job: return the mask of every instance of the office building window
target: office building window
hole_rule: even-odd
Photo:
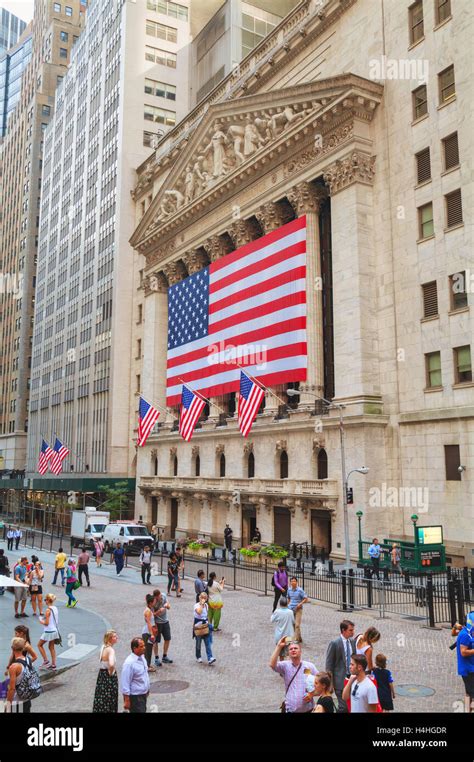
[[[444,21],[451,17],[451,0],[435,0],[435,6],[436,24],[440,24]]]
[[[449,229],[463,223],[461,190],[458,189],[445,196],[446,206],[446,227]]]
[[[454,349],[455,382],[456,384],[468,382],[472,382],[472,373],[471,358],[470,345],[460,347]]]
[[[416,154],[417,179],[417,183],[420,184],[425,182],[431,179],[430,153],[430,149],[428,147]]]
[[[449,280],[450,288],[450,296],[451,310],[453,311],[463,309],[468,306],[466,283],[466,271],[458,272],[450,276]]]
[[[420,118],[428,113],[427,104],[427,89],[424,84],[416,89],[412,92],[413,104],[413,119],[416,120]]]
[[[177,41],[177,29],[163,24],[158,23],[153,21],[147,20],[146,23],[146,34],[151,36],[171,42],[176,43]]]
[[[55,13],[60,13],[61,11],[61,5],[58,3],[54,3],[53,8]]]
[[[62,58],[67,58],[67,49],[65,48],[60,48],[59,50],[61,59]]]
[[[447,170],[459,166],[459,159],[458,136],[456,132],[442,140],[444,160],[444,169]]]
[[[145,104],[144,111],[144,120],[152,121],[170,126],[175,125],[176,121],[176,113],[174,112],[163,109],[157,107],[151,106]]]
[[[418,208],[419,228],[419,239],[421,240],[425,239],[434,235],[433,210],[434,209],[431,202]]]
[[[66,16],[67,16],[71,17],[73,12],[72,11],[72,7],[66,6],[65,5],[65,10]]]
[[[446,480],[461,481],[461,472],[459,471],[460,463],[460,450],[459,445],[444,445],[445,457]]]
[[[172,100],[176,100],[176,86],[156,81],[151,79],[145,79],[145,85],[144,90],[146,94],[152,95],[165,98]]]
[[[427,388],[437,388],[442,386],[441,361],[441,356],[440,352],[433,352],[425,355],[426,367],[426,384]]]
[[[162,0],[147,0],[147,9],[164,14],[170,17],[188,21],[188,7],[170,1]]]
[[[248,13],[242,12],[242,58],[249,54],[263,39],[267,35],[275,28],[276,24],[280,21],[279,17],[272,14],[267,14],[267,17],[271,15],[272,20],[255,17]]]
[[[417,0],[409,9],[409,20],[410,40],[410,44],[413,44],[420,40],[424,35],[423,8],[423,4],[422,0]]]
[[[60,40],[64,42],[68,42],[68,33],[64,31],[60,31]]]
[[[424,318],[438,316],[438,310],[437,287],[436,280],[422,285]]]
[[[148,61],[163,65],[172,68],[176,68],[177,55],[174,53],[155,48],[150,46],[145,46],[145,59]]]
[[[49,116],[51,110],[49,105],[42,104],[42,115],[47,116]]]
[[[439,101],[440,105],[448,102],[455,97],[455,89],[454,66],[452,65],[438,75],[439,91]]]

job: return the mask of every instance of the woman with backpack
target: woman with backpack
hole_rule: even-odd
[[[20,638],[13,638],[11,644],[13,655],[13,659],[8,671],[9,677],[9,681],[5,711],[9,712],[13,711],[27,713],[31,713],[31,700],[39,696],[42,691],[39,676],[32,664],[30,657],[24,654],[26,644],[24,639]]]
[[[74,559],[70,558],[68,564],[66,571],[66,589],[65,591],[68,598],[68,602],[65,607],[75,607],[77,604],[77,599],[74,597],[73,590],[76,589],[76,584],[78,580],[76,576],[76,568],[75,564]],[[81,584],[77,584],[78,588]]]
[[[58,611],[57,607],[53,605],[57,597],[53,594],[46,594],[45,601],[47,606],[44,619],[39,619],[40,623],[44,626],[44,630],[38,643],[38,648],[43,658],[43,663],[41,666],[48,669],[56,669],[56,660],[55,643],[60,644],[60,636],[58,626]],[[46,652],[44,647],[44,643],[48,643],[48,647],[51,655],[51,662],[47,661]]]
[[[26,625],[17,625],[14,630],[14,638],[19,638],[25,640],[25,646],[23,652],[23,656],[29,656],[32,663],[36,661],[38,657],[31,645],[29,629]],[[8,670],[14,660],[13,651],[12,653],[5,674],[8,674]]]

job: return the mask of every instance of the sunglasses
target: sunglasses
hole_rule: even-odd
[[[351,693],[352,697],[356,697],[357,692],[359,687],[359,684],[357,684]]]

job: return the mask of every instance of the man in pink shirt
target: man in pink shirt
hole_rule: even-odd
[[[285,684],[285,709],[286,713],[304,713],[311,712],[314,708],[313,698],[309,696],[306,687],[306,679],[308,674],[314,675],[318,674],[318,671],[313,663],[302,660],[302,652],[300,644],[294,641],[290,643],[288,648],[289,654],[289,661],[279,661],[279,657],[282,650],[286,645],[286,638],[282,637],[278,643],[272,655],[270,662],[270,667],[284,678]]]

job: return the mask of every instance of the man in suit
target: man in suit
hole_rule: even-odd
[[[342,694],[344,687],[344,681],[346,677],[350,677],[350,660],[356,649],[353,638],[355,625],[349,620],[343,620],[340,624],[340,636],[330,642],[327,651],[325,669],[332,674],[335,693],[338,699],[339,707],[339,712],[346,712],[348,711],[346,702],[342,699]]]

